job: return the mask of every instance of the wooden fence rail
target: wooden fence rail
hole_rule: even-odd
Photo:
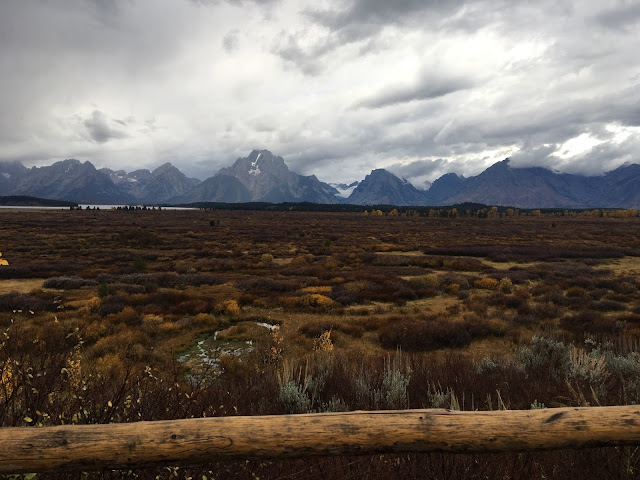
[[[640,406],[620,406],[616,407],[568,408],[518,411],[488,411],[464,412],[439,409],[391,411],[374,411],[276,416],[236,417],[223,417],[116,424],[37,427],[0,428],[0,473],[53,472],[73,470],[128,469],[148,466],[195,464],[224,459],[277,458],[335,455],[355,455],[397,452],[504,452],[606,446],[640,445]]]

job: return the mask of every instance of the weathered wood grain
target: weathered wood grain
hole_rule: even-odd
[[[356,455],[395,452],[503,452],[603,446],[640,445],[640,406],[620,406],[616,407],[571,408],[516,411],[463,412],[440,409],[335,413],[279,416],[244,417],[222,417],[118,424],[42,427],[0,428],[0,473],[44,472],[130,468],[166,464],[194,464],[233,458],[281,458],[320,455]]]

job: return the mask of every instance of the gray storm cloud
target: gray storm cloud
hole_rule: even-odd
[[[437,74],[435,74],[421,79],[419,84],[406,86],[394,86],[386,88],[372,96],[363,99],[356,104],[357,107],[372,108],[379,108],[401,103],[438,98],[470,87],[471,83],[468,79],[452,77],[442,77]]]
[[[33,166],[73,157],[111,168],[152,168],[169,161],[191,175],[206,178],[254,148],[267,148],[284,158],[293,170],[329,181],[361,180],[371,169],[385,167],[421,185],[447,170],[469,176],[508,156],[514,166],[540,166],[576,173],[595,174],[640,159],[640,69],[638,64],[640,8],[636,2],[578,0],[532,2],[499,0],[439,1],[328,0],[322,3],[293,0],[168,0],[161,2],[98,0],[71,0],[62,3],[5,1],[0,18],[0,104],[0,150],[4,160],[20,159]]]
[[[86,119],[83,123],[92,140],[99,143],[104,143],[114,139],[122,138],[126,135],[121,131],[111,125],[111,123],[104,113],[96,110],[91,115],[91,117]],[[124,126],[122,121],[113,121],[113,123],[117,123],[122,126]]]

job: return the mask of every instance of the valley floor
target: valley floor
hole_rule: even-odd
[[[473,410],[628,404],[640,403],[640,218],[547,215],[482,218],[442,218],[411,216],[376,216],[348,213],[214,211],[0,211],[0,252],[10,265],[0,267],[0,325],[5,335],[0,347],[0,426],[119,422],[224,415],[256,415],[369,409],[444,408]],[[640,454],[634,449],[600,449],[580,451],[481,456],[436,454],[320,459],[311,461],[227,462],[186,469],[135,470],[131,476],[178,478],[480,478],[636,478]]]

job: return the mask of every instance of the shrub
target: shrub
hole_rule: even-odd
[[[107,316],[108,320],[115,324],[123,323],[129,326],[137,326],[141,324],[141,321],[136,311],[132,307],[128,306],[118,313],[111,314]]]
[[[584,297],[587,293],[587,292],[584,288],[575,286],[574,287],[570,287],[566,292],[566,296],[569,297]]]
[[[299,255],[293,258],[291,263],[293,264],[291,265],[304,265],[313,262],[313,261],[315,257],[311,254],[306,254],[308,255]]]
[[[140,271],[145,270],[147,267],[146,261],[141,257],[138,257],[134,260],[133,265],[134,269]]]
[[[56,309],[52,299],[52,301],[47,301],[30,294],[25,294],[14,292],[6,294],[0,295],[0,311],[11,311],[15,310],[34,311],[42,311]]]
[[[451,258],[445,259],[443,263],[445,268],[450,270],[476,272],[482,272],[491,271],[492,267],[486,265],[480,260],[476,258],[464,257],[458,258]]]
[[[635,293],[637,289],[636,288],[632,283],[628,282],[623,282],[619,284],[614,288],[615,292],[619,294],[631,294]]]
[[[523,347],[516,352],[517,359],[526,374],[537,372],[550,372],[554,377],[564,379],[569,369],[570,359],[570,348],[564,343],[541,337],[534,337],[528,346]]]
[[[113,295],[102,299],[100,306],[99,306],[96,311],[99,315],[103,317],[111,314],[115,314],[120,312],[126,307],[126,303],[124,297],[117,295]]]
[[[239,306],[236,300],[225,300],[219,303],[215,307],[215,312],[219,314],[224,314],[234,316],[240,315],[241,311]]]
[[[486,277],[481,279],[474,282],[474,286],[477,288],[481,289],[494,290],[498,288],[500,282],[497,280],[492,278]]]
[[[433,274],[425,275],[409,279],[409,284],[416,287],[427,287],[438,288],[440,285],[440,280],[437,275]]]
[[[605,300],[607,299],[598,301],[592,303],[592,308],[599,311],[622,311],[627,309],[626,305],[622,302],[611,300]]]
[[[185,315],[195,315],[201,313],[209,313],[212,309],[210,304],[208,301],[201,299],[192,299],[182,302],[176,305],[172,305],[170,309],[171,313]]]
[[[105,283],[101,283],[98,287],[97,294],[99,298],[105,298],[109,293],[109,289],[107,284]]]
[[[43,288],[60,289],[68,290],[73,289],[78,289],[85,286],[94,286],[98,284],[95,280],[85,279],[75,276],[67,277],[61,276],[59,277],[53,277],[45,280],[43,284]]]
[[[243,279],[235,282],[235,287],[240,290],[249,291],[253,291],[260,290],[281,292],[297,290],[301,287],[299,281],[283,280],[279,280],[267,277],[253,277],[251,278]]]
[[[588,294],[591,299],[596,300],[600,300],[607,294],[607,290],[605,289],[597,289],[590,291]]]
[[[334,309],[338,305],[332,299],[326,296],[319,294],[310,294],[297,297],[294,301],[295,306],[302,309],[308,309],[318,311],[326,311]]]
[[[519,296],[511,294],[505,295],[502,293],[495,293],[493,297],[491,298],[491,302],[493,305],[500,306],[500,305],[509,308],[518,309],[528,301]]]
[[[349,335],[355,338],[361,338],[364,333],[365,333],[365,329],[363,325],[357,322],[344,322],[346,323],[339,324],[336,329]]]
[[[505,277],[500,280],[499,285],[499,289],[504,293],[510,293],[513,289],[513,284],[511,279],[507,277]]]
[[[549,302],[545,302],[541,303],[537,303],[532,309],[533,315],[540,319],[551,319],[555,318],[559,315],[560,311],[559,307],[553,303]]]
[[[299,328],[299,332],[308,338],[318,338],[324,333],[332,330],[333,326],[332,324],[325,322],[311,322],[303,325]],[[339,329],[342,330],[342,328]]]
[[[384,348],[400,348],[407,351],[426,351],[444,348],[458,348],[468,345],[473,339],[482,338],[493,334],[503,335],[502,329],[477,315],[467,317],[464,321],[453,321],[437,317],[425,319],[404,318],[396,321],[391,321],[380,329],[378,337],[380,342]]]
[[[296,414],[309,413],[311,410],[311,401],[305,389],[295,381],[290,381],[281,387],[279,393],[279,398],[283,405],[287,414]]]
[[[562,317],[559,322],[560,327],[572,331],[578,331],[591,330],[591,326],[596,322],[602,319],[603,315],[596,311],[590,310],[586,310],[575,314]]]
[[[300,291],[304,293],[330,294],[332,291],[332,287],[327,285],[322,285],[320,286],[313,286],[302,288]]]
[[[445,286],[445,291],[450,294],[453,295],[458,295],[460,292],[460,285],[456,283],[451,283]]]

